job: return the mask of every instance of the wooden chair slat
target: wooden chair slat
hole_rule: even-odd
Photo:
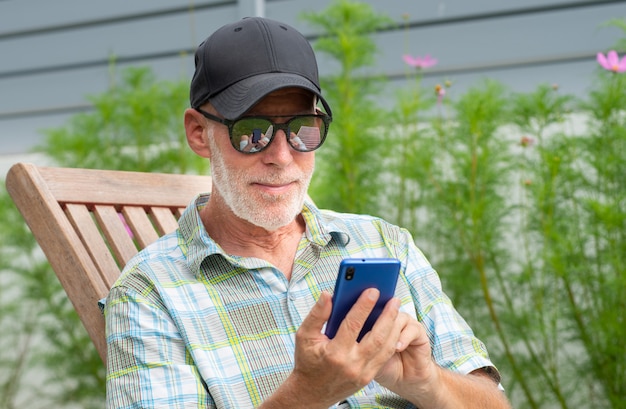
[[[101,277],[108,288],[112,286],[120,273],[116,274],[119,270],[118,266],[107,245],[91,213],[85,205],[81,204],[66,204],[66,213],[70,221],[79,235],[85,247],[89,253]]]
[[[6,179],[6,188],[39,244],[82,321],[103,360],[106,361],[106,341],[104,335],[104,319],[96,302],[106,295],[109,287],[103,282],[93,261],[77,233],[49,188],[47,183],[36,166],[28,164],[16,164],[10,169]]]
[[[159,235],[143,207],[133,206],[124,206],[122,209],[122,214],[133,235],[134,239],[138,242],[140,248],[143,248],[157,240]]]
[[[164,234],[174,230],[178,227],[177,221],[185,208],[198,193],[211,191],[211,180],[210,176],[179,175],[103,170],[47,167],[39,167],[32,164],[18,163],[11,167],[6,178],[7,189],[39,244],[83,322],[103,361],[107,361],[104,319],[98,306],[98,300],[106,297],[110,288],[119,276],[121,268],[142,248]],[[120,216],[120,211],[133,232],[132,238]]]
[[[89,169],[42,167],[40,171],[51,192],[58,202],[63,202],[112,205],[159,206],[174,208],[179,207],[186,207],[197,193],[211,191],[211,178],[207,176],[152,173]],[[81,186],[80,190],[74,187]]]
[[[174,231],[178,228],[178,224],[177,219],[180,218],[175,216],[171,209],[162,207],[151,207],[150,212],[153,217],[153,221],[157,229],[158,234],[162,236],[163,235],[170,233]]]
[[[120,214],[113,205],[94,205],[93,212],[96,219],[105,236],[111,250],[121,269],[137,252],[136,246],[120,216]]]
[[[211,178],[207,176],[183,175],[69,168],[41,167],[25,163],[18,163],[11,167],[6,178],[7,189],[39,244],[76,310],[104,362],[106,361],[106,347],[104,319],[98,306],[98,300],[106,297],[110,288],[119,276],[122,267],[142,248],[151,243],[160,236],[175,230],[178,226],[177,221],[185,208],[198,193],[207,192],[211,190]],[[129,233],[120,213],[133,233],[133,238]]]

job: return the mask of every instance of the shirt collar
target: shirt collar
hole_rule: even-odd
[[[325,215],[310,199],[306,199],[301,213],[305,221],[306,227],[306,238],[312,243],[322,247],[327,245],[334,237],[344,247],[349,241],[349,237],[346,229],[337,225],[327,217]]]
[[[208,235],[200,217],[200,211],[208,202],[211,193],[204,193],[197,196],[185,210],[179,221],[179,236],[181,249],[185,255],[189,269],[196,275],[202,263],[208,256],[219,254],[226,258],[232,258]],[[308,241],[317,246],[324,247],[334,238],[341,246],[345,246],[349,241],[349,236],[345,228],[334,223],[332,218],[328,218],[308,197],[305,202],[301,213],[305,221],[306,227],[305,235]]]

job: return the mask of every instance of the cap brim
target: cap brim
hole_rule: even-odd
[[[296,87],[306,89],[310,91],[318,97],[322,103],[327,114],[332,115],[329,106],[322,96],[319,89],[312,82],[301,76],[296,74],[280,73],[266,73],[247,78],[236,83],[226,89],[213,97],[209,98],[209,101],[218,112],[227,119],[234,119],[238,118],[250,109],[264,97],[270,93],[277,90],[290,87]]]

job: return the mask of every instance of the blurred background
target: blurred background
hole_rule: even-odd
[[[626,51],[626,1],[492,0],[315,0],[145,0],[96,2],[76,0],[0,0],[0,180],[13,163],[23,161],[52,165],[182,173],[207,173],[207,163],[186,150],[181,115],[186,106],[195,47],[221,25],[248,16],[263,16],[286,22],[304,33],[317,51],[323,91],[333,107],[334,119],[324,149],[319,149],[311,194],[322,208],[378,215],[407,228],[438,271],[447,294],[487,346],[504,377],[504,386],[516,408],[626,408],[626,260],[626,73],[598,65],[596,53],[616,49],[622,57]],[[104,368],[69,302],[2,185],[0,197],[0,408],[103,408]],[[406,64],[403,55],[436,64],[420,67]]]
[[[189,78],[193,70],[193,50],[204,38],[223,24],[246,16],[260,15],[286,22],[303,32],[313,42],[320,33],[299,16],[303,11],[319,11],[328,6],[331,0],[191,0],[150,0],[93,2],[77,0],[0,0],[0,171],[4,174],[8,165],[24,157],[42,138],[41,130],[63,124],[71,114],[91,109],[85,95],[100,93],[112,85],[110,65],[113,60],[119,69],[129,66],[150,66],[159,78],[174,80]],[[400,57],[404,54],[419,55],[431,54],[439,63],[424,74],[426,83],[444,78],[454,81],[454,92],[459,93],[482,77],[497,79],[517,90],[530,90],[539,83],[555,83],[566,93],[581,94],[592,86],[589,75],[595,64],[595,54],[614,43],[620,33],[614,29],[599,29],[602,23],[626,13],[626,1],[500,0],[365,0],[373,9],[392,18],[396,24],[385,27],[372,36],[380,52],[368,74],[387,76],[390,80],[389,89],[404,87],[406,66]],[[320,73],[325,76],[337,70],[338,66],[320,54]]]

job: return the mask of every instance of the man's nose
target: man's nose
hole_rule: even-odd
[[[272,163],[283,166],[293,161],[293,149],[289,144],[287,140],[287,129],[282,127],[275,127],[275,131],[272,142],[267,148],[263,150],[264,156],[264,160],[269,163]]]

